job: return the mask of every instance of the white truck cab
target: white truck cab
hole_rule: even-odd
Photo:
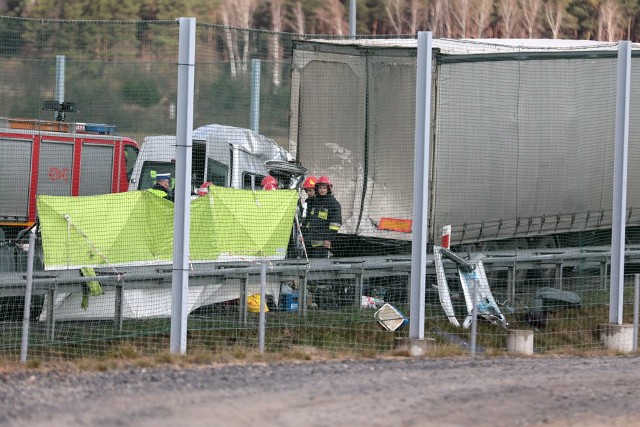
[[[305,169],[293,164],[293,156],[272,140],[251,130],[247,129],[215,124],[211,124],[194,129],[192,137],[192,184],[194,192],[205,182],[220,186],[242,189],[259,189],[262,178],[269,174],[277,178],[282,188],[297,188],[304,175]],[[129,184],[129,191],[149,189],[154,185],[156,174],[171,173],[175,178],[176,138],[174,134],[173,135],[151,136],[145,138],[136,161]]]

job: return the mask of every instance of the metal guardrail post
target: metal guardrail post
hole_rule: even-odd
[[[307,275],[306,272],[302,278],[302,284],[301,289],[299,295],[299,310],[302,315],[306,317],[308,306],[307,308],[308,290],[308,282]]]
[[[115,306],[114,308],[115,312],[114,316],[114,320],[116,328],[121,332],[123,328],[123,285],[119,283],[115,287],[115,293],[114,302]]]
[[[31,300],[33,280],[33,271],[35,252],[35,233],[30,233],[29,240],[29,248],[27,262],[27,268],[26,281],[25,296],[23,316],[23,323],[21,347],[20,361],[24,363],[27,359],[29,328],[31,305]]]
[[[507,270],[507,298],[513,305],[513,303],[515,299],[515,276],[516,278],[515,269],[515,265],[511,266],[509,266]]]
[[[249,277],[247,273],[241,283],[239,303],[239,321],[241,325],[245,326],[247,325],[248,315],[247,296],[248,298],[247,292]]]
[[[46,329],[46,335],[49,340],[52,341],[54,340],[55,325],[54,308],[55,292],[57,284],[56,282],[53,287],[49,289],[47,296],[47,306]]]
[[[555,264],[555,279],[556,287],[560,290],[562,290],[563,274],[563,266],[562,262],[560,262]]]
[[[411,302],[412,278],[412,274],[410,271],[407,276],[407,306],[411,308]],[[426,277],[425,280],[425,295],[426,293],[426,288],[427,286],[426,281]]]
[[[261,263],[260,282],[260,301],[259,324],[259,329],[258,333],[259,337],[259,352],[264,354],[265,348],[265,340],[266,318],[266,279],[267,261],[263,260]]]
[[[471,335],[470,352],[471,356],[475,357],[476,353],[477,333],[478,296],[478,280],[474,278],[473,282],[474,286],[472,296],[473,305],[472,312]]]
[[[355,302],[356,307],[361,307],[361,304],[363,292],[363,274],[361,273],[356,273],[355,278],[355,299],[354,304]]]
[[[607,279],[608,261],[602,261],[600,264],[600,289],[602,290],[606,290],[607,288]]]

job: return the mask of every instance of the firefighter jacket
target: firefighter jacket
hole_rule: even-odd
[[[333,241],[342,224],[341,205],[331,193],[324,196],[317,195],[307,200],[307,207],[306,218],[304,218],[303,233],[304,241],[307,246],[316,247],[322,246],[324,240]]]
[[[173,196],[172,192],[161,185],[156,183],[153,187],[148,190],[151,193],[163,198],[165,198],[171,201],[173,201]]]

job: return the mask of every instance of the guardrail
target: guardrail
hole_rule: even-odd
[[[307,293],[309,281],[349,280],[354,286],[354,304],[360,306],[363,287],[367,279],[396,276],[406,280],[408,289],[411,270],[411,256],[374,256],[358,258],[337,258],[323,259],[270,261],[268,267],[268,280],[275,283],[280,282],[294,281],[298,284],[299,298],[298,312],[303,315],[307,312]],[[123,316],[123,292],[136,289],[154,289],[170,287],[172,278],[172,265],[165,264],[150,266],[134,266],[111,268],[95,268],[97,277],[83,277],[78,270],[55,270],[34,272],[32,295],[47,295],[47,334],[53,338],[55,321],[54,304],[56,293],[80,293],[87,282],[98,281],[104,289],[115,291],[114,308],[114,321],[118,328],[122,328]],[[471,259],[480,255],[487,271],[508,271],[507,294],[509,299],[514,300],[516,287],[516,270],[554,268],[556,284],[561,288],[564,269],[575,267],[589,263],[599,268],[603,287],[605,289],[610,255],[609,247],[584,247],[543,250],[526,250],[460,254]],[[246,322],[247,311],[246,302],[247,290],[251,284],[260,283],[260,264],[255,262],[224,262],[220,263],[195,263],[189,273],[190,286],[223,285],[232,283],[239,286],[239,294],[231,296],[240,300],[240,322]],[[26,274],[21,272],[0,274],[0,298],[25,296]],[[640,263],[640,247],[630,247],[625,250],[625,264]],[[435,274],[433,255],[429,254],[427,261],[428,274]],[[453,262],[445,261],[447,268],[454,270]]]

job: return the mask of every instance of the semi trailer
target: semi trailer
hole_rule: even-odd
[[[544,40],[433,40],[428,205],[429,242],[439,242],[442,226],[452,225],[451,240],[452,249],[476,250],[525,249],[605,244],[611,237],[617,74],[617,44],[588,41]],[[298,40],[293,47],[289,151],[313,174],[329,175],[343,212],[343,224],[336,249],[340,255],[375,254],[410,251],[413,199],[417,47],[415,39],[323,40]],[[634,167],[640,159],[640,79],[632,77],[631,90],[627,192],[627,238],[632,242],[640,241],[640,169]],[[640,63],[633,51],[631,69]]]

